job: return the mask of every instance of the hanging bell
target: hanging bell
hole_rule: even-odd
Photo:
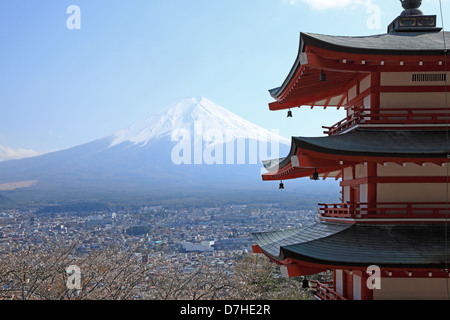
[[[315,180],[315,181],[319,180],[319,174],[315,168],[315,171],[312,176],[311,180]]]
[[[282,181],[281,180],[279,187],[280,191],[282,189],[284,189],[284,185]]]
[[[323,69],[322,69],[319,80],[320,82],[324,82],[328,80],[327,79],[326,74],[325,74]]]
[[[303,279],[302,283],[302,287],[303,289],[307,289],[310,288],[309,283],[309,282],[306,278],[304,279]]]
[[[289,110],[287,116],[288,118],[292,118],[293,116],[292,112],[293,111]]]

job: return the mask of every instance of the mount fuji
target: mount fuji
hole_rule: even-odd
[[[9,161],[0,163],[0,187],[10,185],[21,186],[1,193],[11,199],[20,198],[35,202],[69,201],[111,199],[130,199],[195,197],[199,195],[219,197],[229,193],[244,194],[248,192],[259,192],[275,189],[274,184],[262,182],[261,175],[262,169],[261,160],[272,159],[287,155],[290,149],[290,141],[274,132],[258,127],[203,97],[195,97],[178,100],[157,113],[109,136],[75,147],[35,157]]]

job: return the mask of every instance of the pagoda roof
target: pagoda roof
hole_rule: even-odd
[[[445,241],[446,230],[445,225],[374,225],[344,224],[324,222],[320,222],[308,227],[283,231],[256,233],[252,234],[257,245],[263,253],[275,261],[280,262],[290,259],[327,266],[345,266],[366,267],[370,265],[376,265],[380,267],[440,268],[444,267],[447,255]]]
[[[359,129],[346,134],[324,137],[294,137],[293,140],[295,147],[328,154],[375,157],[428,158],[446,158],[449,150],[447,143],[447,132],[443,130],[439,131],[399,130],[381,130]]]
[[[357,80],[367,76],[372,72],[413,71],[445,71],[445,63],[446,43],[450,43],[450,32],[438,31],[429,31],[425,32],[397,32],[367,36],[339,36],[310,33],[300,33],[300,42],[298,54],[293,66],[282,85],[273,89],[269,90],[270,95],[277,101],[269,104],[270,110],[278,110],[299,107],[303,105],[333,107],[345,106],[349,104],[346,95],[347,89]],[[319,82],[319,76],[325,70],[327,81]]]
[[[443,55],[444,47],[444,37],[447,42],[450,41],[450,32],[398,32],[367,36],[338,36],[309,33],[301,33],[301,41],[304,45],[308,45],[334,51],[342,52],[363,54],[396,55]]]
[[[315,169],[320,173],[338,171],[344,167],[356,163],[372,161],[381,163],[390,161],[395,162],[407,162],[420,163],[429,162],[442,163],[448,161],[447,157],[449,150],[446,130],[435,131],[429,130],[387,130],[363,129],[359,128],[344,134],[321,137],[293,137],[290,154],[284,158],[263,162],[264,167],[270,172],[263,175],[263,180],[282,180],[310,176]]]

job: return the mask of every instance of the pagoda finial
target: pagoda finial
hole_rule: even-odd
[[[420,7],[422,3],[422,0],[400,0],[401,4],[402,2],[402,7],[405,9],[416,9]]]
[[[405,10],[402,12],[401,16],[424,15],[422,11],[418,9],[421,5],[422,4],[422,0],[400,0],[401,4],[402,2],[402,6]]]
[[[422,11],[419,9],[422,4],[422,0],[400,0],[401,4],[404,9],[400,16],[393,20],[393,21],[388,27],[388,33],[407,32],[437,32],[443,29],[436,27],[436,15],[424,15]]]

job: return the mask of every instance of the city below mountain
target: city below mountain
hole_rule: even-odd
[[[264,199],[270,194],[275,199],[281,195],[276,184],[262,181],[262,160],[275,159],[286,156],[290,149],[290,140],[250,123],[204,97],[181,99],[158,113],[111,135],[76,147],[35,157],[9,161],[0,163],[0,191],[2,204],[14,202],[40,204],[77,201],[139,202],[204,198],[219,201],[240,198],[244,199],[250,195],[257,195]],[[292,182],[292,189],[280,191],[293,196],[318,192],[327,193],[336,191],[337,184],[326,181],[314,182],[304,180]]]

